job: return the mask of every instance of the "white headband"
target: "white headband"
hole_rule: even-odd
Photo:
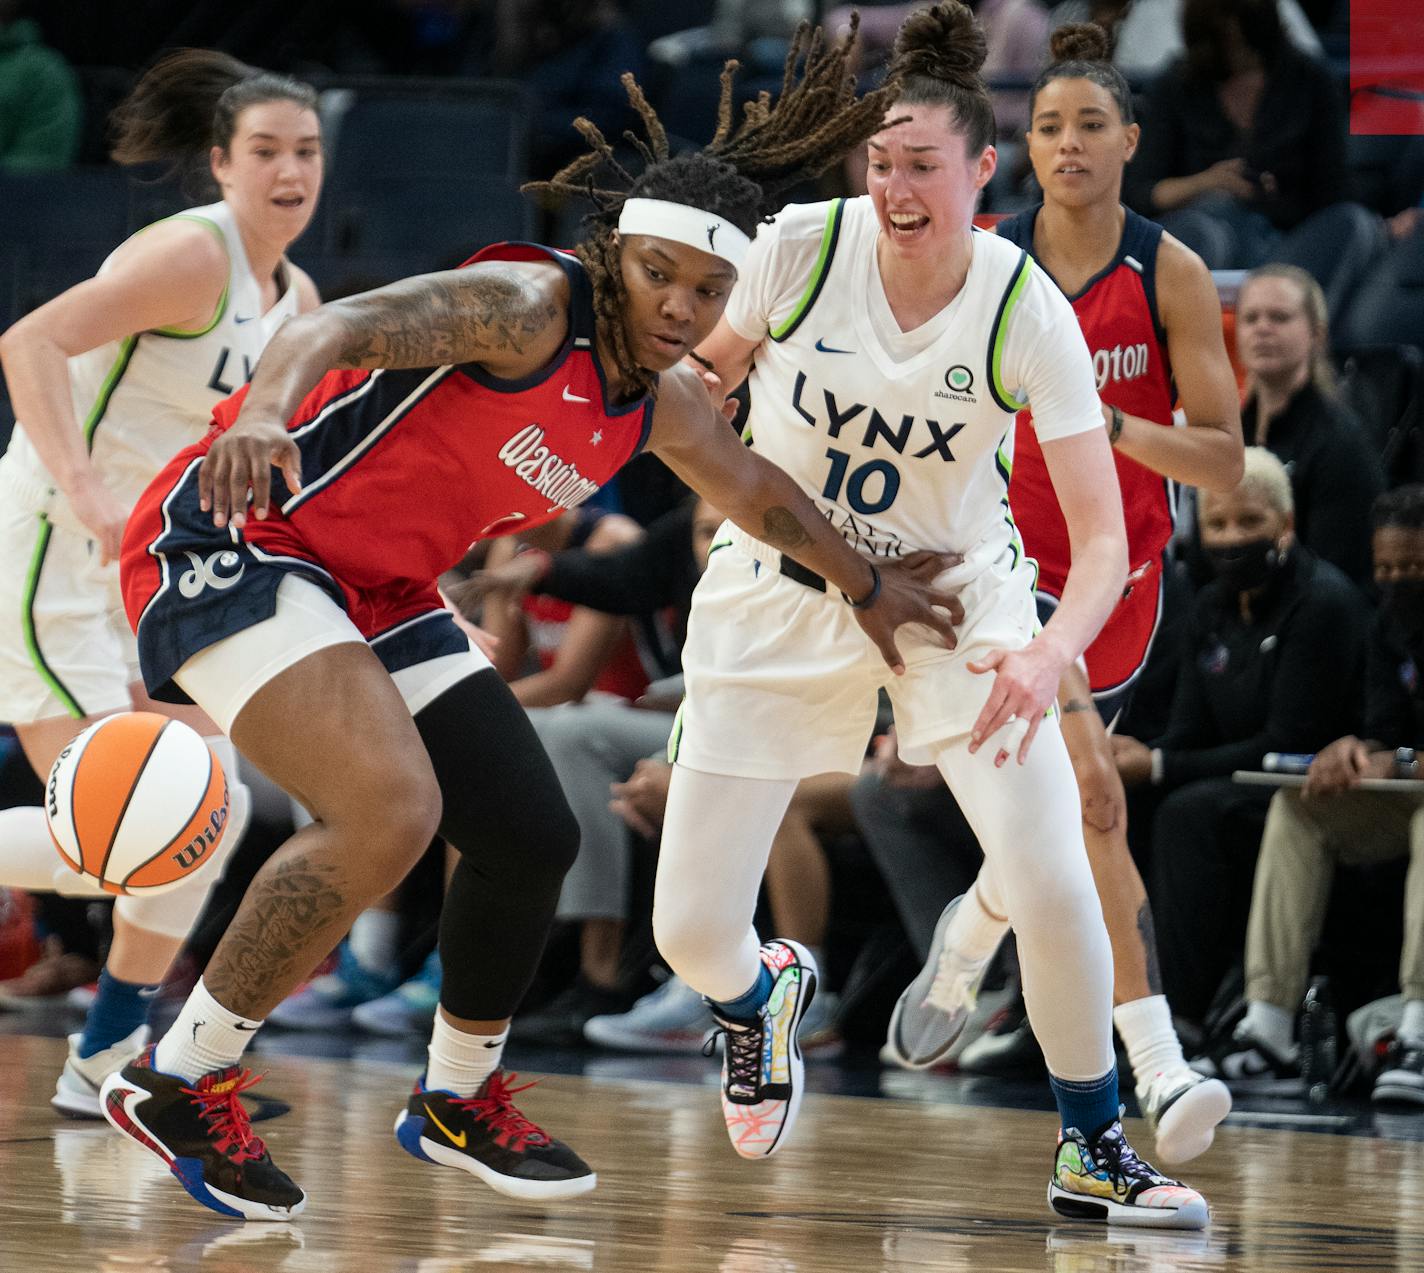
[[[686,204],[654,199],[636,197],[627,199],[621,209],[618,225],[621,234],[647,234],[686,244],[725,259],[739,269],[752,242],[745,233],[722,217]]]

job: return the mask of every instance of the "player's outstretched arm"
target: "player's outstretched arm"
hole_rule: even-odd
[[[270,468],[279,467],[292,491],[301,484],[296,447],[286,435],[286,422],[328,371],[340,369],[387,369],[433,367],[475,361],[498,376],[519,377],[546,363],[562,345],[567,331],[567,284],[556,264],[490,263],[412,278],[325,305],[284,323],[265,350],[234,425],[213,446],[199,473],[200,497],[218,526],[244,524],[247,489],[251,486],[255,516],[265,518],[270,496]]]
[[[682,366],[663,376],[649,446],[680,477],[747,532],[823,576],[857,605],[856,619],[876,643],[887,663],[898,672],[905,666],[895,643],[895,631],[905,623],[921,623],[939,632],[947,648],[954,646],[954,624],[963,620],[963,607],[953,593],[934,587],[933,580],[959,558],[920,553],[895,566],[877,567],[851,549],[786,473],[741,444],[732,430],[716,415],[694,373]]]

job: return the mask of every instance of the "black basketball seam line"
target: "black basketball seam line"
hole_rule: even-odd
[[[74,798],[74,787],[80,761],[89,744],[92,740],[92,734],[73,761],[73,772],[70,783],[69,804],[71,828],[78,861],[78,873],[82,876],[84,872],[84,856],[82,840],[78,832]]]
[[[107,847],[97,875],[98,881],[103,882],[110,857],[134,793],[139,783],[136,781],[131,783],[123,805],[115,821]],[[159,741],[172,721],[167,719],[155,735],[137,771],[140,781],[148,762],[156,749]],[[73,807],[73,793],[71,793],[71,807]],[[79,773],[76,767],[76,781]]]
[[[212,780],[214,759],[211,749],[204,742],[204,747],[208,754],[209,766],[203,785],[203,790],[192,809],[181,825],[183,830],[187,828],[202,805]],[[122,882],[126,888],[130,879],[142,869],[167,853],[180,838],[176,834],[159,850],[137,865],[127,874]]]

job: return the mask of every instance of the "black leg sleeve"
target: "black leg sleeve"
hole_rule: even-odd
[[[414,718],[433,763],[445,805],[440,834],[457,849],[461,857],[448,887],[439,930],[443,977],[441,1003],[449,1014],[466,1019],[495,1020],[513,1015],[534,976],[553,920],[562,882],[577,853],[580,832],[551,764],[525,712],[497,673],[489,669],[461,680]]]

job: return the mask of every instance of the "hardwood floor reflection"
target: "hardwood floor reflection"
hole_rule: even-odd
[[[293,1113],[258,1127],[277,1159],[311,1195],[307,1212],[293,1225],[232,1224],[193,1204],[156,1160],[101,1127],[58,1120],[46,1104],[64,1049],[57,1039],[0,1038],[0,1269],[8,1273],[126,1273],[147,1269],[186,1273],[485,1273],[500,1269],[648,1273],[875,1273],[910,1270],[980,1273],[1194,1273],[1207,1270],[1387,1270],[1414,1273],[1424,1268],[1424,1154],[1418,1144],[1239,1127],[1224,1127],[1215,1148],[1186,1175],[1214,1204],[1214,1226],[1199,1235],[1133,1233],[1059,1224],[1043,1201],[1054,1120],[1040,1113],[810,1095],[792,1148],[762,1164],[738,1160],[725,1140],[714,1088],[552,1077],[521,1098],[528,1113],[577,1148],[600,1171],[599,1189],[588,1197],[544,1209],[500,1198],[461,1173],[424,1165],[400,1152],[389,1132],[411,1072],[362,1063],[274,1058],[263,1089],[293,1102]]]

